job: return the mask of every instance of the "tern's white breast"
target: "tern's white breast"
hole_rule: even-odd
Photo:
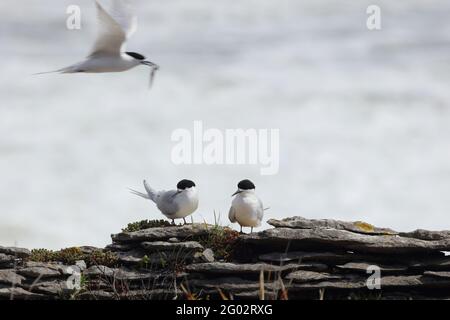
[[[260,202],[258,198],[255,194],[243,192],[235,197],[232,202],[232,206],[234,210],[236,220],[241,226],[250,227],[257,227],[261,225],[260,215],[258,218],[258,213],[262,210]]]
[[[95,56],[91,57],[77,65],[77,69],[82,72],[91,73],[114,72],[119,72],[128,70],[140,64],[139,60],[133,59],[128,57],[120,56]]]
[[[190,188],[177,195],[176,198],[176,202],[179,209],[178,210],[174,216],[174,218],[183,218],[193,213],[198,207],[198,194],[195,188]]]

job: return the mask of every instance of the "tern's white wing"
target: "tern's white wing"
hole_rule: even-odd
[[[118,22],[109,14],[105,10],[96,0],[97,13],[98,15],[98,29],[99,27],[97,38],[95,42],[94,47],[91,52],[89,56],[100,54],[119,54],[121,51],[121,49],[126,40],[126,33]]]
[[[177,190],[172,190],[161,193],[160,192],[160,197],[156,199],[157,206],[163,214],[170,218],[174,215],[179,211],[179,206],[177,202]]]
[[[110,13],[116,22],[120,24],[125,33],[128,39],[137,29],[137,16],[133,13],[135,12],[132,0],[112,0],[112,7]]]
[[[257,217],[259,221],[262,221],[264,213],[264,209],[262,201],[258,198],[258,204],[257,213]]]
[[[235,212],[235,208],[234,210],[233,206],[231,206],[229,212],[229,219],[232,223],[236,222]]]

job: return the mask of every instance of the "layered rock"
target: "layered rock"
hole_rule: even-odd
[[[376,227],[364,222],[347,222],[329,219],[321,220],[311,220],[299,217],[268,221],[274,228],[251,234],[235,236],[231,230],[203,224],[157,227],[112,235],[112,243],[103,249],[84,247],[80,251],[86,254],[98,252],[111,252],[117,258],[108,265],[97,264],[95,259],[70,263],[58,261],[41,262],[31,261],[33,257],[28,249],[0,247],[0,299],[205,299],[381,299],[444,299],[450,297],[450,257],[445,255],[443,251],[450,251],[450,232],[419,230],[401,233],[390,229]],[[231,252],[223,252],[225,248]]]

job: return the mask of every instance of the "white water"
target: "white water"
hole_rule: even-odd
[[[86,244],[102,246],[110,241],[109,236],[131,221],[161,218],[153,205],[128,193],[127,187],[141,188],[141,179],[146,178],[157,188],[173,188],[180,178],[189,178],[197,182],[201,193],[201,204],[193,219],[213,222],[213,211],[221,212],[224,225],[235,184],[242,178],[252,178],[265,205],[271,207],[265,218],[279,218],[296,215],[314,218],[361,220],[400,230],[421,228],[450,230],[450,1],[376,1],[382,7],[382,31],[368,31],[365,26],[366,10],[371,1],[229,0],[214,1],[204,0],[139,1],[140,26],[129,45],[129,50],[145,54],[161,66],[151,91],[147,90],[148,68],[139,68],[121,74],[30,76],[36,72],[56,69],[76,61],[86,54],[95,33],[94,7],[91,0],[33,0],[21,1],[3,0],[0,5],[2,16],[0,34],[0,245],[55,248]],[[280,128],[281,141],[280,170],[277,176],[259,176],[259,166],[176,166],[171,163],[171,132],[178,127],[192,129],[194,120],[201,120],[209,128]],[[80,4],[83,11],[82,31],[70,31],[65,28],[65,11],[68,4]]]

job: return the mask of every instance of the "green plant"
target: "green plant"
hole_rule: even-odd
[[[88,266],[97,265],[113,266],[117,265],[118,259],[117,255],[110,251],[104,251],[100,249],[87,253],[83,252],[80,248],[76,247],[69,247],[58,251],[54,251],[45,249],[33,249],[29,258],[28,259],[29,261],[42,262],[61,262],[65,264],[72,265],[79,260],[84,260]]]
[[[126,227],[122,229],[122,232],[132,232],[150,228],[161,227],[169,227],[173,226],[171,223],[165,220],[144,220],[136,222],[130,223]]]
[[[148,269],[150,262],[150,260],[148,256],[146,255],[144,255],[139,263],[139,267],[141,268]]]
[[[214,253],[216,259],[222,259],[226,261],[230,261],[232,259],[234,250],[239,236],[238,232],[227,227],[222,227],[217,224],[208,230],[207,236],[200,237],[199,241],[204,247],[212,249]]]
[[[51,250],[41,248],[39,249],[33,249],[32,248],[30,257],[28,258],[30,261],[41,262],[45,262],[54,261],[56,258],[55,252]]]
[[[80,248],[76,247],[70,247],[68,248],[62,249],[59,251],[55,252],[56,258],[56,260],[64,263],[65,264],[75,264],[76,261],[81,260],[86,260],[86,256]]]
[[[86,255],[84,260],[88,266],[95,265],[114,266],[118,264],[118,258],[116,254],[110,251],[96,250],[95,250],[90,253]]]

